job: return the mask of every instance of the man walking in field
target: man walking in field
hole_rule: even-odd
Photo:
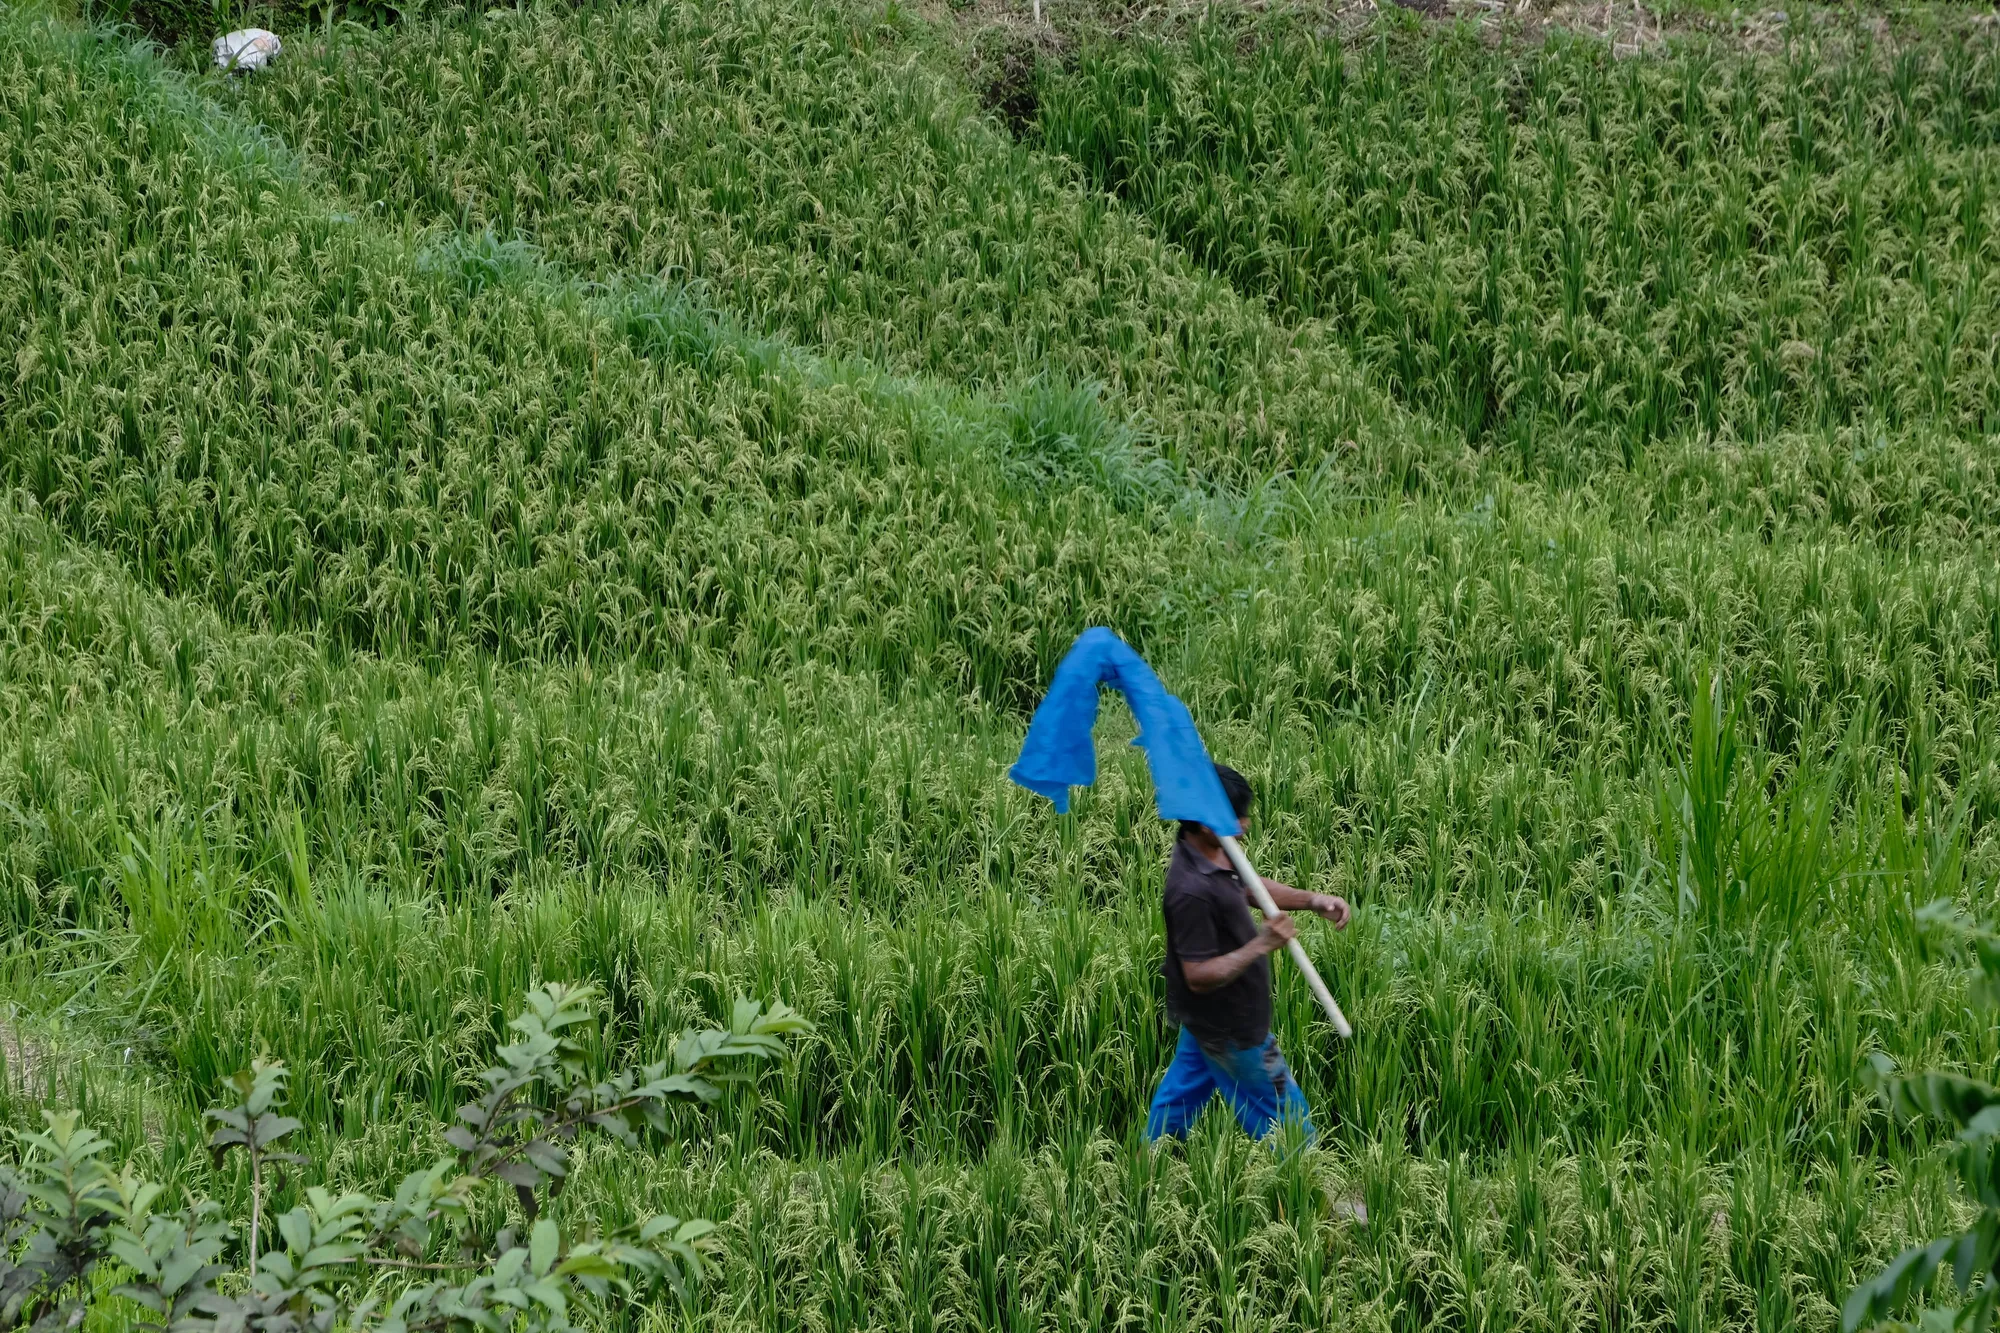
[[[1147,1138],[1184,1137],[1212,1096],[1219,1093],[1248,1134],[1261,1139],[1281,1122],[1297,1124],[1308,1139],[1313,1133],[1306,1103],[1271,1033],[1271,956],[1297,935],[1289,915],[1272,916],[1259,930],[1250,913],[1250,897],[1215,835],[1201,824],[1183,821],[1166,874],[1163,902],[1166,939],[1165,974],[1169,1014],[1182,1026],[1176,1052],[1151,1101]],[[1341,897],[1304,892],[1267,879],[1263,882],[1279,911],[1311,910],[1342,930],[1350,918],[1349,904]],[[1215,770],[1239,822],[1246,824],[1252,801],[1250,785],[1236,770],[1217,764]]]

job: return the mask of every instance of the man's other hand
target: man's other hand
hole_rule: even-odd
[[[1330,923],[1337,929],[1345,929],[1351,918],[1351,908],[1345,899],[1334,895],[1315,895],[1315,899],[1310,908],[1314,913]]]

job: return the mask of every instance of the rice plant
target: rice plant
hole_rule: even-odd
[[[1335,42],[1285,17],[1246,31],[1244,22],[1210,21],[1175,39],[1110,42],[1047,80],[1040,99],[1042,138],[1150,218],[1205,266],[1280,310],[1325,319],[1343,343],[1401,397],[1475,440],[1560,472],[1606,458],[1631,466],[1657,442],[1687,435],[1754,442],[1788,429],[1889,437],[1936,431],[1980,441],[2000,424],[1995,385],[1994,233],[1995,43],[1983,37],[1879,51],[1866,28],[1802,34],[1772,57],[1746,57],[1694,42],[1657,59],[1613,60],[1600,43],[1560,40],[1523,52],[1460,33],[1439,39],[1384,27],[1362,43]]]

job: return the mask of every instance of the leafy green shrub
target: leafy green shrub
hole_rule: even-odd
[[[303,1202],[278,1216],[267,1247],[262,1209],[278,1170],[306,1160],[279,1148],[302,1124],[283,1113],[288,1072],[281,1063],[259,1061],[230,1080],[239,1100],[206,1113],[216,1127],[208,1142],[218,1166],[240,1149],[251,1175],[250,1214],[240,1234],[214,1202],[194,1199],[175,1212],[163,1207],[164,1186],[107,1163],[111,1144],[72,1112],[46,1112],[43,1132],[17,1134],[22,1157],[0,1177],[0,1328],[74,1328],[90,1305],[121,1297],[147,1312],[135,1326],[175,1333],[305,1330],[565,1330],[578,1304],[621,1300],[662,1281],[685,1299],[704,1270],[703,1254],[713,1223],[664,1215],[565,1236],[548,1210],[569,1177],[574,1144],[595,1131],[631,1145],[667,1129],[672,1102],[711,1102],[808,1026],[785,1006],[738,1000],[728,1030],[685,1031],[667,1059],[600,1079],[590,1076],[584,1035],[596,1021],[597,993],[589,986],[551,985],[531,989],[478,1099],[463,1106],[445,1139],[456,1153],[410,1174],[386,1197],[308,1187]],[[492,1187],[504,1187],[499,1207],[488,1204]]]
[[[1969,1227],[1904,1251],[1872,1279],[1855,1287],[1842,1307],[1842,1333],[1854,1333],[1900,1315],[1930,1288],[1939,1270],[1947,1268],[1963,1304],[1926,1309],[1912,1326],[1927,1333],[1985,1333],[2000,1315],[2000,1086],[1964,1075],[1942,1072],[1902,1075],[1886,1055],[1872,1057],[1884,1100],[1899,1121],[1929,1123],[1954,1135],[1949,1158],[1964,1192],[1978,1209]],[[1920,923],[1934,935],[1946,938],[1969,954],[1973,963],[1969,1000],[1975,1012],[1988,1013],[2000,1008],[2000,935],[1967,919],[1949,900],[1937,900],[1919,914]]]

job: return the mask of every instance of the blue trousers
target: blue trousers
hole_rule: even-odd
[[[1153,1095],[1146,1131],[1148,1140],[1185,1136],[1212,1096],[1219,1092],[1247,1133],[1262,1139],[1282,1120],[1299,1124],[1308,1140],[1314,1135],[1307,1104],[1272,1036],[1261,1047],[1206,1051],[1185,1027],[1181,1030],[1174,1058]]]

